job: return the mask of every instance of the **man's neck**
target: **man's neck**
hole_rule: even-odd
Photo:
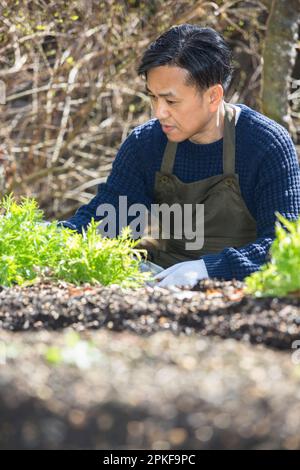
[[[219,107],[219,120],[218,117],[218,110],[214,115],[209,123],[208,122],[207,128],[200,133],[196,134],[191,138],[189,139],[192,143],[201,144],[209,144],[221,139],[223,137],[224,129],[224,120],[225,112],[223,100]]]

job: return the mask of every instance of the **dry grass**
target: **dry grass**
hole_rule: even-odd
[[[49,218],[54,217],[60,219],[67,217],[80,205],[88,202],[95,193],[99,183],[105,180],[117,150],[131,129],[150,118],[150,109],[143,82],[136,74],[136,67],[146,46],[163,31],[175,24],[187,22],[214,27],[223,33],[234,49],[236,70],[227,98],[234,102],[241,101],[255,108],[258,94],[261,68],[260,54],[267,13],[265,2],[218,1],[214,2],[183,0],[156,0],[148,2],[140,0],[72,1],[30,0],[24,1],[0,0],[0,77],[6,85],[6,105],[0,105],[0,159],[3,164],[0,171],[0,195],[10,192],[36,197]]]

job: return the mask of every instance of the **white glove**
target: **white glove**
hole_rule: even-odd
[[[37,222],[37,225],[48,226],[52,223],[49,221],[44,221],[44,220],[40,222]]]
[[[154,279],[162,281],[157,284],[159,287],[174,286],[188,286],[192,287],[197,284],[199,280],[209,277],[205,264],[204,260],[200,259],[201,260],[187,261],[181,262],[174,265],[166,269],[155,276]]]

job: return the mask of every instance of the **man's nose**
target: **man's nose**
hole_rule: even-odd
[[[169,114],[170,114],[166,103],[163,102],[158,100],[156,104],[154,106],[154,112],[155,116],[158,120],[162,120],[166,118],[168,118]]]

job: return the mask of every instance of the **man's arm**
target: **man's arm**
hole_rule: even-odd
[[[248,275],[260,269],[262,265],[268,261],[268,255],[271,244],[275,237],[275,223],[276,219],[275,212],[277,211],[289,220],[296,220],[300,213],[300,175],[298,159],[295,147],[288,133],[283,128],[276,139],[272,143],[265,155],[260,167],[259,176],[254,195],[256,211],[257,231],[257,239],[252,243],[238,249],[231,247],[225,248],[221,253],[203,256],[209,276],[227,280],[234,279],[242,280]]]
[[[113,163],[111,172],[106,182],[99,185],[97,194],[88,204],[81,206],[71,218],[59,222],[59,224],[73,229],[81,233],[83,228],[85,231],[92,218],[99,222],[104,217],[97,215],[97,210],[101,204],[110,204],[115,208],[117,217],[116,219],[117,235],[120,233],[118,229],[119,223],[118,211],[119,207],[119,195],[127,196],[128,206],[137,202],[149,208],[151,203],[148,193],[144,173],[144,165],[139,147],[132,132],[122,144]],[[132,218],[132,217],[128,218],[128,225]]]

